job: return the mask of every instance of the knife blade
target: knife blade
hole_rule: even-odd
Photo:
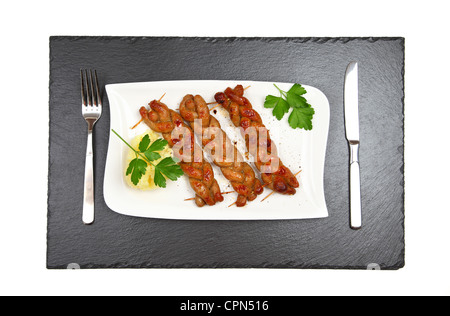
[[[350,224],[351,228],[357,230],[362,227],[361,192],[360,189],[360,176],[359,153],[360,144],[359,125],[359,105],[358,100],[359,96],[358,87],[358,62],[351,62],[346,69],[344,92],[344,109],[345,123],[346,137],[348,141],[350,149]]]

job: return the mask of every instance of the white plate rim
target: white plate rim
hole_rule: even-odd
[[[149,87],[157,85],[178,86],[187,85],[202,86],[200,85],[211,84],[220,87],[216,91],[222,91],[225,87],[240,84],[247,86],[254,86],[260,84],[276,84],[281,87],[288,85],[292,85],[294,83],[288,83],[257,81],[215,80],[173,80],[169,81],[138,82],[107,84],[106,89],[109,98],[111,121],[110,132],[108,151],[105,169],[104,186],[104,199],[108,207],[119,214],[138,217],[153,218],[183,220],[285,220],[300,219],[325,218],[329,216],[328,210],[326,205],[324,187],[324,173],[326,149],[328,138],[330,114],[330,109],[328,100],[323,92],[314,87],[302,84],[307,89],[308,93],[315,92],[324,100],[323,112],[321,114],[321,120],[327,124],[320,129],[321,137],[320,144],[315,144],[315,150],[320,157],[320,162],[317,167],[321,175],[320,180],[320,192],[314,192],[320,197],[320,201],[315,204],[322,211],[312,216],[306,216],[298,215],[292,216],[274,215],[268,216],[267,214],[259,217],[254,217],[239,216],[235,217],[225,216],[193,216],[188,214],[179,214],[175,216],[168,214],[161,213],[157,214],[144,214],[141,212],[135,212],[132,208],[126,209],[116,204],[117,200],[110,193],[110,173],[112,162],[112,154],[110,150],[117,141],[116,137],[111,131],[111,129],[115,129],[120,135],[121,130],[120,126],[124,126],[122,113],[124,109],[120,109],[117,98],[121,98],[117,93],[117,88],[130,87]],[[153,94],[148,101],[157,97]],[[139,106],[136,106],[137,113]],[[184,96],[180,95],[180,100]],[[217,168],[215,172],[217,175]]]

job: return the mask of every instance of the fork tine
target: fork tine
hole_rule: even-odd
[[[95,78],[95,84],[97,100],[97,105],[102,106],[101,95],[100,95],[98,79],[97,72],[98,71],[94,70]]]
[[[86,92],[87,90],[86,96],[87,102],[87,106],[92,106],[92,96],[90,88],[90,83],[88,75],[88,72],[86,68],[84,71],[86,86]]]
[[[98,103],[97,102],[96,93],[94,89],[93,76],[92,69],[90,69],[89,72],[89,77],[90,88],[92,103],[93,106],[97,106]]]
[[[84,70],[80,69],[81,86],[81,91],[82,105],[85,106],[87,105],[86,101],[86,97],[85,85],[83,71]]]

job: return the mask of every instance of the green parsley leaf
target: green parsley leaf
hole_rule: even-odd
[[[126,173],[127,176],[131,174],[131,180],[134,185],[137,185],[142,177],[146,172],[147,164],[144,160],[137,158],[135,158],[130,162],[128,167]]]
[[[157,152],[162,150],[167,146],[168,142],[166,140],[162,139],[158,139],[150,145],[150,147],[149,148],[147,144],[148,149],[147,149],[143,152],[145,156],[149,161],[153,161],[157,160],[161,158],[161,155]]]
[[[150,138],[148,134],[146,134],[142,139],[139,145],[139,151],[141,152],[145,152],[150,144]]]
[[[295,129],[298,128],[302,128],[306,130],[312,130],[312,120],[313,116],[315,113],[314,109],[310,107],[306,107],[308,108],[294,108],[288,120],[291,127]]]
[[[307,102],[305,98],[292,92],[288,92],[287,95],[287,101],[292,108],[304,108],[308,107]]]
[[[155,174],[154,181],[156,185],[162,187],[166,187],[166,182],[165,177],[169,178],[170,180],[174,181],[181,177],[184,173],[181,168],[171,157],[165,158],[155,166]]]
[[[166,188],[166,179],[161,173],[159,170],[155,170],[154,179],[154,184],[162,188]]]
[[[290,107],[288,103],[288,102],[281,98],[280,99],[280,100],[273,110],[273,115],[279,120],[281,120],[284,116],[285,114],[289,112]]]
[[[148,151],[154,151],[152,152],[158,151],[162,151],[168,144],[169,143],[165,140],[163,139],[159,139],[157,140],[151,144],[151,145],[148,149]]]
[[[290,107],[287,101],[282,98],[283,97],[276,97],[270,95],[266,97],[266,102],[264,103],[264,107],[269,108],[273,108],[273,114],[279,121],[283,118],[285,114],[289,112]]]
[[[306,89],[299,84],[295,84],[290,88],[288,92],[281,90],[278,86],[274,84],[280,93],[279,97],[268,95],[265,100],[264,107],[267,108],[273,108],[273,115],[280,121],[284,116],[292,107],[292,112],[290,115],[288,120],[291,127],[295,129],[298,128],[302,128],[306,130],[312,130],[312,118],[315,112],[311,106],[303,95],[307,93]]]
[[[177,180],[180,177],[184,174],[183,170],[181,168],[171,157],[166,157],[168,158],[163,159],[155,168],[162,172],[166,177],[173,181]]]
[[[289,93],[299,95],[299,96],[307,93],[306,89],[299,84],[294,84],[288,92]]]
[[[144,154],[149,161],[153,161],[157,160],[161,158],[161,155],[159,153],[150,151],[151,150],[149,150],[144,153]]]
[[[268,95],[265,100],[264,107],[267,108],[274,108],[278,103],[281,98],[282,100],[282,97],[278,97],[270,95]]]

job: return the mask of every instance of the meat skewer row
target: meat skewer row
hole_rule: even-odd
[[[299,186],[299,182],[290,170],[284,165],[276,153],[276,146],[270,137],[269,131],[265,127],[259,114],[253,109],[252,105],[248,99],[244,97],[244,89],[242,85],[238,85],[234,89],[228,88],[223,92],[216,93],[215,100],[227,110],[233,123],[237,127],[242,127],[244,132],[252,126],[257,132],[257,137],[250,137],[248,133],[245,133],[245,137],[247,148],[250,152],[251,148],[257,147],[256,161],[255,164],[257,168],[261,173],[261,178],[267,187],[281,194],[293,195]],[[264,151],[260,151],[260,146],[265,146],[267,149],[264,155]],[[274,160],[278,163],[273,164],[276,168],[271,165]],[[261,134],[266,132],[266,135]]]
[[[186,125],[178,113],[170,109],[164,104],[156,100],[149,103],[150,107],[150,111],[145,107],[141,107],[139,112],[144,122],[153,130],[162,134],[167,143],[172,149],[176,144],[181,150],[174,150],[174,156],[180,160],[179,164],[183,171],[189,178],[190,185],[196,194],[195,201],[200,208],[206,204],[211,206],[224,200],[222,195],[211,165],[204,159],[202,150],[195,142],[193,131]]]
[[[254,171],[250,165],[244,161],[243,157],[229,139],[216,118],[210,115],[210,112],[206,102],[201,96],[186,95],[181,102],[179,111],[184,120],[188,122],[196,135],[202,138],[202,144],[204,148],[209,148],[214,159],[214,164],[220,168],[223,174],[230,182],[233,188],[238,194],[236,205],[241,208],[246,205],[248,201],[254,201],[264,190],[260,181],[255,175]]]

